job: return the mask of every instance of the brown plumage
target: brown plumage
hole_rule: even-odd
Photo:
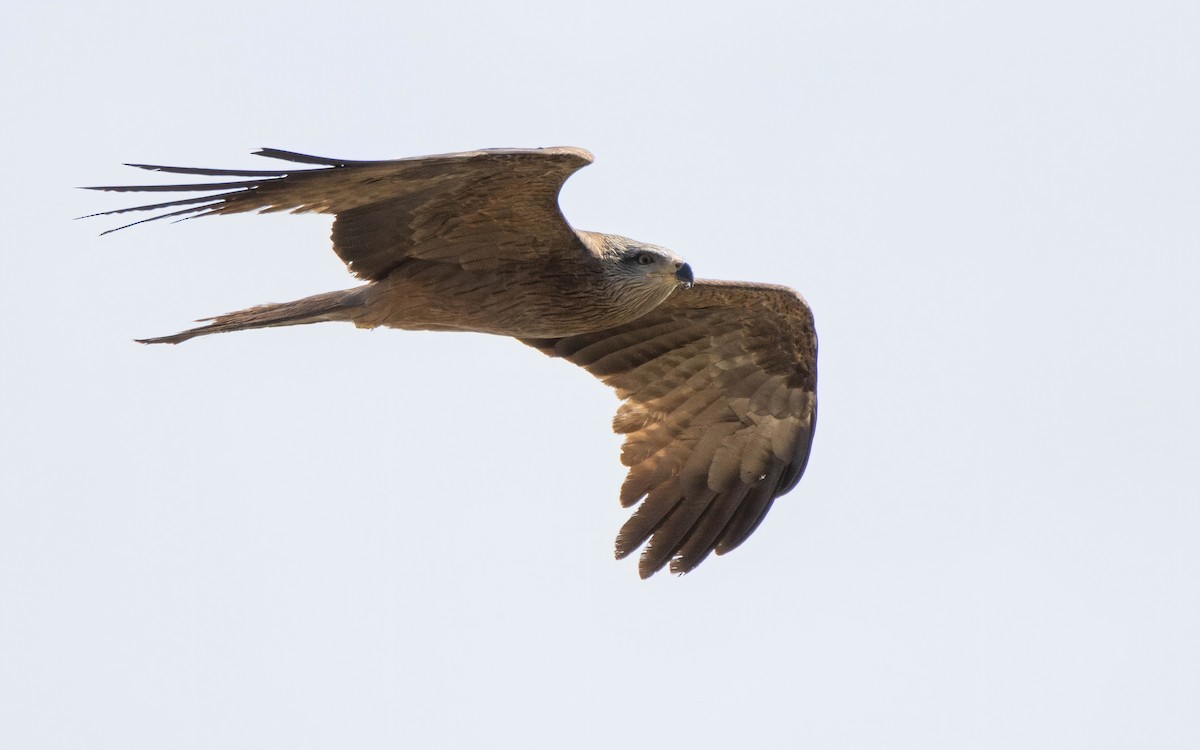
[[[816,336],[809,307],[795,291],[774,285],[694,280],[689,266],[667,249],[617,236],[572,229],[560,212],[556,198],[566,178],[593,158],[580,148],[490,150],[386,161],[344,161],[264,148],[258,154],[316,168],[256,171],[130,165],[159,172],[244,179],[171,185],[95,187],[90,189],[139,192],[203,192],[207,194],[93,215],[162,209],[151,219],[272,211],[333,213],[333,249],[365,285],[281,304],[268,304],[207,319],[207,325],[142,343],[176,343],[211,333],[338,320],[410,330],[475,331],[515,337],[549,355],[568,359],[615,388],[622,403],[612,425],[626,437],[621,458],[630,471],[619,496],[624,507],[642,502],[616,538],[619,558],[645,545],[638,571],[645,578],[668,564],[675,573],[689,572],[711,552],[722,554],[741,544],[763,519],[775,498],[793,489],[806,467],[816,419]]]

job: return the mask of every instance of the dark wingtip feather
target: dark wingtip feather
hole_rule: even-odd
[[[260,184],[252,181],[235,181],[230,182],[195,183],[185,184],[151,185],[122,185],[100,186],[85,186],[80,189],[113,192],[194,192],[221,191],[242,192],[253,188]],[[288,173],[277,173],[286,175]]]
[[[733,516],[717,541],[714,551],[719,555],[723,555],[737,548],[749,538],[765,518],[776,499],[772,492],[757,487],[755,492],[748,498]]]
[[[670,561],[672,553],[668,552],[665,554],[658,553],[652,542],[643,552],[639,559],[638,569],[639,577],[644,580],[652,576],[664,567]]]
[[[713,552],[718,539],[752,488],[748,485],[741,484],[719,494],[680,546],[679,551],[671,561],[670,572],[682,575],[696,568]]]
[[[683,496],[677,491],[677,483],[670,482],[649,495],[619,530],[616,540],[615,549],[617,559],[622,559],[630,555],[645,543],[657,530],[681,501]]]
[[[715,546],[716,555],[723,555],[738,547],[757,529],[780,494],[780,479],[785,476],[787,465],[776,462],[765,477],[751,487],[750,491],[722,531]]]
[[[672,562],[674,572],[674,560],[686,544],[717,496],[717,492],[706,490],[681,498],[656,527],[639,561],[639,571],[645,578]]]
[[[331,167],[340,167],[358,163],[354,161],[309,155],[275,148],[265,147],[252,152],[256,155],[295,163],[310,164]]]
[[[288,175],[288,171],[272,170],[238,170],[214,168],[205,168],[185,167],[131,163],[126,163],[125,166],[157,172],[209,176],[232,176],[255,177],[282,177]]]
[[[149,217],[100,232],[100,236],[102,236],[134,226],[145,223],[178,216],[177,222],[206,215],[213,212],[211,207],[222,201],[216,201],[198,205],[192,205],[178,211],[174,211]],[[143,210],[151,210],[170,205],[177,205],[181,203],[190,203],[195,201],[181,201],[155,206],[138,207],[97,213],[77,218],[91,218],[97,216],[111,215]]]

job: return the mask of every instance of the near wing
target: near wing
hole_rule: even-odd
[[[132,164],[140,169],[189,175],[249,178],[235,181],[169,185],[92,187],[88,189],[131,192],[203,192],[211,194],[104,212],[92,216],[162,209],[163,213],[142,221],[247,212],[335,213],[333,235],[335,250],[356,276],[368,280],[382,279],[408,257],[459,264],[465,268],[489,268],[506,261],[531,259],[583,248],[558,207],[557,196],[564,182],[574,172],[592,161],[591,153],[579,148],[560,147],[543,149],[498,149],[385,161],[350,161],[310,156],[274,149],[261,149],[257,154],[294,163],[320,165],[316,168],[273,171],[228,170]]]
[[[557,339],[523,340],[547,354],[568,359],[615,388],[622,403],[613,421],[614,431],[626,435],[621,461],[631,469],[621,491],[621,503],[627,507],[644,500],[617,536],[617,558],[626,556],[650,539],[639,561],[639,575],[647,578],[669,562],[672,573],[690,572],[713,551],[720,555],[740,545],[762,521],[775,498],[791,490],[801,477],[808,460],[816,417],[816,336],[810,309],[799,295],[785,287],[699,280],[692,289],[675,291],[662,306],[635,322],[600,332]]]

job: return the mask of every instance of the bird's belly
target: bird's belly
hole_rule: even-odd
[[[596,279],[589,277],[565,278],[525,271],[518,273],[499,271],[466,273],[460,268],[443,270],[435,267],[407,269],[373,285],[367,302],[353,320],[361,327],[388,327],[409,330],[481,332],[523,338],[555,338],[606,329],[639,317],[649,310],[635,309],[612,298]]]

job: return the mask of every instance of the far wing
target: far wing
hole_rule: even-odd
[[[624,507],[643,501],[616,537],[616,556],[625,557],[649,540],[638,565],[641,577],[648,577],[668,563],[675,574],[692,570],[713,551],[720,555],[740,545],[759,525],[775,499],[795,487],[807,465],[816,419],[816,336],[811,313],[803,299],[792,290],[769,285],[700,281],[690,290],[678,290],[659,308],[637,321],[605,331],[558,339],[524,340],[545,353],[577,363],[615,389],[623,402],[613,421],[614,431],[626,435],[621,458],[630,471],[620,493]]]
[[[257,154],[317,168],[246,171],[134,164],[130,166],[167,173],[244,179],[204,183],[139,186],[102,186],[89,189],[128,192],[204,192],[209,194],[94,214],[105,215],[148,210],[164,212],[143,221],[248,212],[324,213],[337,215],[333,231],[335,250],[357,277],[378,281],[408,257],[454,263],[466,268],[488,268],[507,261],[536,259],[553,253],[582,252],[582,245],[559,210],[557,197],[567,177],[593,160],[591,154],[579,148],[560,147],[541,149],[496,149],[385,161],[351,161],[311,156],[274,149],[261,149]]]

